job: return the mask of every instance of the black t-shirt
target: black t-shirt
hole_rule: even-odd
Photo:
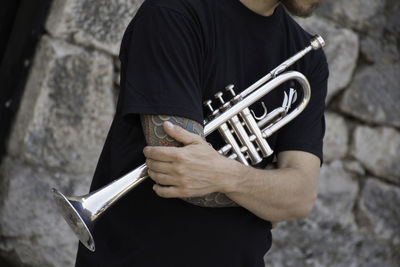
[[[145,142],[138,114],[157,114],[181,116],[203,123],[205,114],[202,103],[207,99],[214,99],[214,94],[229,84],[234,84],[237,92],[243,90],[288,58],[309,44],[311,36],[298,26],[282,7],[278,6],[273,15],[266,17],[254,13],[237,0],[147,0],[127,28],[122,41],[120,54],[121,66],[121,89],[116,114],[110,130],[93,179],[91,190],[95,190],[117,178],[144,162],[143,150]],[[80,245],[76,266],[92,266],[179,267],[183,266],[232,267],[264,267],[263,257],[271,245],[270,223],[259,218],[243,208],[205,208],[192,205],[178,199],[165,199],[157,196],[152,189],[152,180],[148,179],[121,200],[96,222],[94,232],[97,252],[93,253]],[[322,141],[325,128],[323,115],[328,73],[326,58],[321,50],[311,52],[293,66],[308,78],[312,88],[311,100],[305,111],[267,140],[276,153],[287,150],[309,151],[322,159]],[[284,91],[289,89],[286,83],[263,98],[269,111],[282,104]],[[223,144],[222,139],[217,133],[207,139],[216,148]],[[252,107],[258,115],[263,112],[259,103]],[[270,157],[264,161],[263,165],[271,161]]]

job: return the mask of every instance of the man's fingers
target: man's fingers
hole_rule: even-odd
[[[202,141],[202,138],[198,135],[190,132],[186,130],[179,126],[175,125],[168,121],[167,121],[165,122],[164,123],[164,129],[167,134],[174,139],[184,145],[190,145],[188,144],[198,143]]]
[[[158,196],[165,198],[173,198],[182,197],[180,191],[177,187],[171,186],[164,186],[156,184],[154,185],[153,186],[153,190],[155,191]]]
[[[149,158],[147,159],[146,160],[146,164],[149,169],[155,172],[165,173],[169,173],[171,169],[171,163],[169,162],[157,161]]]
[[[181,147],[165,146],[146,146],[143,151],[146,158],[166,162],[174,162],[179,161],[186,156],[183,151]],[[174,139],[178,142],[184,144],[182,145],[198,144],[205,141],[198,135],[190,132],[182,128],[167,121],[168,122],[164,122],[164,127],[165,131],[170,137]]]
[[[159,173],[151,170],[149,168],[148,173],[151,179],[155,182],[160,185],[166,186],[170,186],[174,185],[173,181],[169,175],[163,173]]]
[[[178,152],[179,148],[177,147],[173,147],[153,146],[146,146],[143,150],[144,154],[147,159],[152,159],[157,161],[170,162],[176,160],[178,154],[180,153]]]

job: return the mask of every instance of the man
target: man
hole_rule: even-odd
[[[307,16],[316,8],[320,0],[147,0],[141,7],[125,32],[121,47],[121,90],[116,114],[96,170],[91,189],[95,190],[146,161],[150,177],[126,196],[95,224],[96,253],[91,253],[80,245],[76,266],[160,266],[255,267],[264,266],[263,258],[271,245],[271,224],[281,221],[305,218],[311,210],[317,195],[317,184],[322,156],[322,141],[325,128],[323,115],[328,73],[326,59],[322,51],[312,51],[293,67],[308,78],[312,88],[312,97],[305,111],[268,140],[277,160],[277,169],[263,168],[275,158],[270,156],[255,168],[221,156],[216,152],[224,143],[217,132],[203,140],[203,120],[207,115],[202,106],[203,101],[214,98],[215,93],[231,83],[235,84],[237,92],[243,90],[288,58],[306,46],[311,36],[292,20],[284,8],[296,15]],[[262,98],[269,110],[281,105],[284,93],[297,84],[285,84]],[[258,115],[261,111],[260,104],[251,106]]]

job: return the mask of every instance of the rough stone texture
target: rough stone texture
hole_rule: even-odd
[[[321,224],[330,225],[334,228],[337,223],[342,226],[354,226],[354,220],[352,212],[354,207],[359,189],[359,187],[354,175],[344,169],[342,162],[338,161],[331,162],[333,163],[323,165],[321,171],[318,189],[318,200],[310,216],[310,219]]]
[[[319,187],[319,195],[312,213],[307,220],[282,223],[272,232],[274,241],[270,252],[265,256],[266,267],[309,266],[329,266],[337,267],[380,266],[391,267],[399,266],[400,258],[397,245],[389,239],[376,239],[370,232],[357,230],[352,211],[355,207],[359,189],[358,183],[354,175],[345,171],[340,161],[336,161],[326,165],[322,169]],[[393,201],[393,194],[398,194],[397,190],[382,200]],[[385,209],[382,205],[371,211],[376,212],[381,208],[381,213],[385,213]],[[374,190],[374,185],[366,186],[364,193],[369,188]],[[398,218],[398,213],[394,217],[390,214],[384,218]],[[396,207],[397,199],[394,199],[392,207]],[[375,218],[379,216],[380,212],[372,214]],[[365,193],[367,199],[372,193]],[[390,225],[386,225],[391,229],[397,229]],[[373,204],[373,199],[367,202]],[[397,224],[397,220],[391,223]]]
[[[358,161],[346,160],[343,164],[345,170],[349,171],[350,172],[360,176],[364,176],[366,173],[365,169],[362,166]]]
[[[385,1],[367,0],[355,0],[351,1],[345,0],[325,0],[320,9],[319,8],[319,13],[326,17],[330,18],[343,25],[349,26],[354,29],[365,32],[369,31],[370,34],[372,30],[376,30],[380,28],[379,26],[384,24],[385,22],[384,12],[385,8]]]
[[[274,242],[272,247],[265,259],[267,267],[279,267],[296,266],[312,267],[319,266],[323,267],[327,266],[332,267],[373,267],[378,266],[393,267],[397,267],[400,262],[399,256],[394,248],[393,250],[386,241],[374,239],[374,237],[368,234],[354,231],[342,227],[331,228],[316,224],[309,220],[305,221],[283,223],[275,230],[273,230]]]
[[[31,164],[66,170],[75,173],[92,173],[99,155],[115,109],[112,97],[113,75],[112,58],[98,52],[90,52],[63,42],[53,40],[45,37],[40,44],[37,56],[25,91],[25,95],[10,141],[9,153],[16,157],[20,157]]]
[[[353,137],[353,145],[351,149],[351,154],[369,171],[375,175],[393,182],[400,185],[400,133],[394,129],[385,127],[376,128],[372,128],[364,126],[360,126],[355,129]]]
[[[399,103],[400,99],[400,63],[395,64],[377,64],[363,69],[356,73],[353,81],[345,93],[340,104],[340,109],[348,114],[353,116],[360,120],[370,123],[392,125],[390,126],[400,127],[400,107]]]
[[[306,267],[323,267],[327,266],[332,267],[374,267],[378,266],[393,267],[398,267],[400,263],[400,258],[396,247],[391,247],[390,242],[374,238],[371,234],[351,230],[347,228],[343,228],[339,226],[331,228],[324,225],[319,225],[309,219],[302,221],[293,221],[280,224],[277,229],[273,230],[274,241],[271,249],[265,257],[266,267],[286,267],[291,266],[295,267],[299,266]]]
[[[340,27],[324,19],[317,16],[313,16],[306,19],[297,19],[298,22],[307,30],[312,34],[319,34],[325,39],[326,43],[324,50],[326,54],[329,65],[330,75],[328,82],[328,89],[327,102],[329,102],[331,98],[348,85],[351,80],[353,72],[357,63],[359,46],[359,37],[353,32],[351,30]]]
[[[75,258],[77,240],[55,207],[50,188],[55,186],[68,195],[77,191],[84,193],[88,191],[88,185],[90,181],[115,109],[112,91],[113,85],[113,72],[112,57],[97,51],[91,51],[44,36],[39,46],[21,105],[10,139],[9,156],[3,163],[0,174],[0,255],[10,261],[22,266],[72,266]]]
[[[87,46],[92,46],[107,51],[112,54],[117,55],[119,52],[121,38],[126,27],[143,0],[54,0],[47,23],[46,27],[50,34],[56,37],[64,39],[71,39],[75,42]]]
[[[362,56],[367,60],[373,63],[379,63],[377,62],[386,63],[399,62],[400,58],[399,47],[398,43],[400,42],[400,2],[396,0],[386,0],[376,4],[381,4],[385,3],[384,13],[385,17],[384,23],[376,25],[368,35],[362,36],[361,41],[361,48]],[[380,34],[378,38],[372,33],[377,32]]]
[[[393,247],[397,247],[400,252],[400,228],[398,223],[400,222],[400,187],[394,187],[379,181],[378,179],[370,178],[366,182],[360,200],[360,211],[367,220],[366,225],[367,228],[372,228],[372,231],[378,236],[383,239],[389,240],[392,244]]]
[[[360,48],[363,58],[370,63],[378,63],[389,64],[392,62],[400,61],[400,55],[398,47],[396,44],[397,41],[392,37],[388,37],[393,40],[389,43],[386,39],[380,38],[375,38],[368,36],[366,36],[361,39]]]
[[[395,38],[398,40],[400,39],[400,2],[397,0],[385,0],[387,1],[383,1],[386,3],[384,12],[385,14],[385,24],[383,25],[385,30],[385,35],[388,36]]]
[[[324,161],[329,161],[342,158],[347,154],[348,148],[348,135],[349,135],[347,127],[344,118],[337,114],[330,112],[325,113],[326,123],[326,134],[324,140]]]
[[[7,157],[3,162],[0,172],[0,184],[5,194],[0,194],[0,254],[9,261],[30,266],[73,266],[77,247],[77,240],[72,234],[66,223],[59,214],[52,198],[51,188],[56,187],[68,194],[82,193],[87,192],[90,179],[84,176],[72,176],[68,174],[56,172],[50,172],[43,168],[34,166],[29,166],[22,162]]]

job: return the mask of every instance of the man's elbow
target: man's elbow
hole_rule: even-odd
[[[301,220],[307,218],[310,214],[314,206],[315,202],[317,198],[317,193],[316,191],[310,194],[309,194],[302,199],[302,201],[298,202],[298,205],[294,213],[294,217]]]
[[[296,214],[296,219],[303,219],[307,218],[310,214],[313,208],[317,198],[318,190],[319,169],[314,172],[316,173],[301,171],[304,181],[303,185],[299,191],[299,198],[297,202],[298,206]]]

